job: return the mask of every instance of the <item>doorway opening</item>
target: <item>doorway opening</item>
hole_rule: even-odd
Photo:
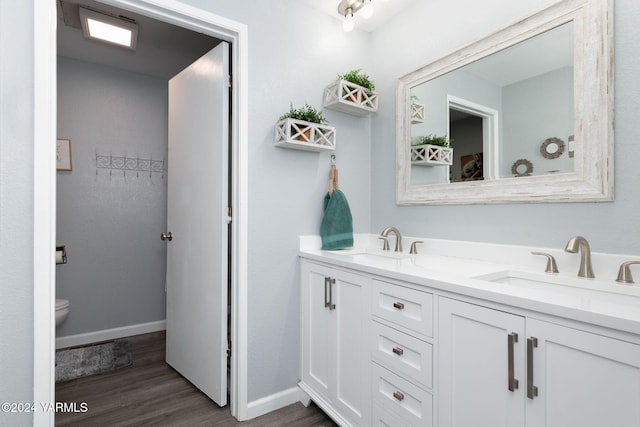
[[[498,111],[494,109],[451,95],[447,95],[447,115],[448,133],[451,145],[454,149],[454,156],[453,163],[450,167],[450,182],[493,179],[498,176],[497,168],[499,164],[498,160],[499,156]]]
[[[232,100],[229,118],[229,146],[234,148],[228,155],[229,164],[235,167],[229,169],[229,187],[227,191],[230,195],[230,207],[236,206],[234,222],[229,224],[227,228],[229,233],[227,265],[231,266],[226,285],[230,291],[227,303],[228,311],[227,316],[229,343],[235,336],[234,352],[229,352],[229,365],[224,375],[230,377],[229,389],[232,414],[241,420],[246,409],[246,392],[244,384],[246,365],[243,360],[238,360],[235,355],[242,353],[237,349],[246,341],[243,309],[245,302],[242,297],[246,274],[234,275],[235,271],[245,271],[246,257],[242,255],[246,251],[241,243],[245,239],[243,230],[246,225],[242,201],[246,196],[245,161],[241,142],[246,142],[246,106],[241,105],[241,100],[246,100],[246,94],[237,92],[228,94]],[[196,33],[206,34],[211,37],[229,41],[231,45],[231,72],[237,77],[232,80],[239,82],[246,82],[246,70],[240,66],[246,59],[246,41],[239,42],[247,30],[243,25],[212,15],[204,18],[194,16],[193,8],[164,9],[156,4],[149,5],[143,0],[135,1],[105,0],[109,4],[142,14],[146,17],[168,23],[173,23]],[[34,378],[34,388],[39,389],[39,381]],[[56,115],[54,110],[51,120],[55,123]],[[55,58],[55,51],[51,57]],[[45,387],[42,381],[40,386]],[[62,1],[55,4],[61,5]],[[104,7],[101,1],[100,6]]]

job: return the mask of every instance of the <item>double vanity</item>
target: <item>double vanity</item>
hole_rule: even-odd
[[[306,404],[311,399],[342,426],[535,427],[640,427],[640,285],[632,283],[634,258],[591,252],[586,238],[568,236],[553,249],[416,238],[401,238],[398,228],[388,227],[379,235],[356,235],[354,249],[321,252],[320,237],[301,237],[301,362],[300,385]],[[401,205],[459,205],[508,203],[607,202],[613,201],[613,74],[613,0],[560,0],[551,6],[405,75],[396,80],[396,204]]]
[[[392,234],[388,251],[378,235],[355,235],[355,249],[321,252],[319,237],[301,237],[299,254],[301,261],[301,390],[341,426],[582,426],[640,426],[640,284],[616,282],[620,265],[633,259],[615,255],[588,253],[594,278],[578,277],[584,269],[584,254],[570,253],[569,248],[539,248],[404,237],[405,252],[395,251]],[[548,254],[555,262],[560,273],[545,272],[551,263],[534,252]]]

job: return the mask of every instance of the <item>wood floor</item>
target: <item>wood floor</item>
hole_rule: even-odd
[[[110,372],[56,384],[56,402],[76,403],[78,410],[82,402],[86,402],[87,411],[56,413],[55,426],[227,426],[270,427],[282,426],[301,427],[322,427],[336,426],[329,417],[313,404],[307,408],[298,403],[249,421],[239,422],[232,417],[228,407],[220,408],[174,370],[165,363],[165,332],[159,332],[127,338],[133,347],[133,365]]]

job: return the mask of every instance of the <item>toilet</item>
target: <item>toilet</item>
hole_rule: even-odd
[[[55,310],[55,318],[56,328],[65,321],[69,313],[70,308],[69,307],[70,305],[68,300],[64,299],[56,299]]]

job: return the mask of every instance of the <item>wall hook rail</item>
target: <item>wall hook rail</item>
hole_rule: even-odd
[[[111,177],[114,170],[123,171],[123,176],[126,176],[127,172],[136,172],[136,177],[140,177],[140,172],[148,173],[150,179],[154,173],[161,173],[164,180],[165,170],[166,172],[166,160],[154,160],[153,157],[146,158],[134,157],[130,157],[125,154],[124,156],[104,155],[100,155],[96,153],[96,176],[98,173],[98,169],[108,169]]]

